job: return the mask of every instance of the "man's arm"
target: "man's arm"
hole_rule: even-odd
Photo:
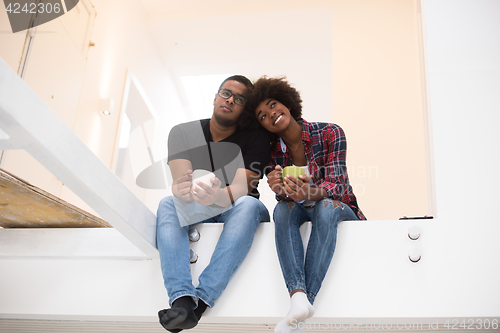
[[[247,169],[239,168],[236,173],[235,177],[231,185],[229,186],[228,193],[231,196],[232,202],[236,201],[240,197],[247,195],[257,186],[260,179],[259,175],[252,171]]]

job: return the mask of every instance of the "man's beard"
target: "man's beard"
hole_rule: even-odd
[[[214,117],[218,124],[224,127],[231,127],[237,125],[238,121],[238,119],[234,120],[235,119],[228,119],[215,113],[214,112]]]

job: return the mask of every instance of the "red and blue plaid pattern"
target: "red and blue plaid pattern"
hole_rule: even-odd
[[[314,122],[309,123],[303,119],[297,122],[303,125],[302,140],[304,146],[306,158],[308,162],[310,174],[313,181],[317,186],[324,189],[328,194],[330,198],[343,202],[351,207],[361,220],[366,220],[366,218],[358,207],[357,201],[349,182],[346,164],[346,159],[347,143],[344,132],[340,126],[328,123]],[[282,152],[279,139],[272,143],[271,148],[270,170],[274,170],[275,165],[279,165],[282,167],[293,165],[288,149],[284,152]]]

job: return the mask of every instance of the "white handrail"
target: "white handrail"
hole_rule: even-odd
[[[0,127],[4,134],[0,138],[0,149],[24,149],[85,202],[144,253],[148,257],[158,257],[158,252],[156,248],[156,217],[121,181],[64,123],[4,61],[0,58]]]

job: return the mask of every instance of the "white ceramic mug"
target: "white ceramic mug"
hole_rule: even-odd
[[[203,189],[195,183],[199,181],[211,187],[213,186],[213,181],[212,183],[211,178],[216,178],[215,174],[207,170],[199,169],[193,171],[192,176],[192,185],[195,189],[199,189],[203,190]]]

